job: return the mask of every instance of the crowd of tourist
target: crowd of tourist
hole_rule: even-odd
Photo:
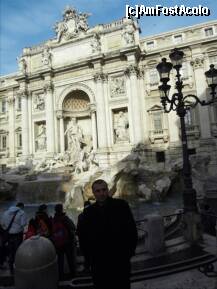
[[[58,258],[59,277],[61,280],[64,276],[64,255],[66,256],[70,273],[70,277],[75,277],[76,259],[76,228],[73,222],[66,214],[63,210],[63,204],[56,204],[55,209],[55,213],[53,217],[49,216],[47,210],[47,205],[45,204],[40,205],[37,210],[34,217],[27,222],[27,217],[24,208],[24,204],[20,202],[5,211],[0,221],[0,269],[3,270],[7,268],[5,265],[7,261],[12,276],[14,273],[14,263],[16,251],[23,241],[37,235],[47,238],[52,242],[55,247]]]
[[[8,261],[11,274],[14,274],[14,262],[17,249],[23,241],[37,235],[47,238],[52,242],[55,247],[58,259],[59,277],[60,280],[64,278],[64,256],[66,256],[71,278],[76,277],[76,233],[78,238],[80,249],[84,257],[84,270],[89,272],[92,276],[93,283],[95,289],[112,289],[117,288],[126,289],[130,289],[130,274],[131,266],[130,259],[134,254],[138,239],[136,225],[128,203],[120,199],[113,199],[110,195],[107,183],[100,179],[93,182],[92,187],[93,194],[96,200],[93,204],[86,202],[83,211],[78,218],[77,229],[72,221],[63,210],[63,205],[58,203],[55,207],[55,213],[53,217],[49,216],[47,210],[47,205],[43,204],[39,206],[34,218],[30,219],[28,225],[23,203],[19,203],[14,207],[10,207],[3,215],[1,219],[1,224],[0,265],[2,270],[6,261]]]

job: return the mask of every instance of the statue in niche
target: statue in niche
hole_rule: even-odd
[[[67,40],[74,38],[80,34],[78,33],[85,32],[89,29],[89,27],[87,23],[87,18],[88,18],[90,14],[86,13],[78,13],[73,7],[67,6],[64,11],[63,14],[63,21],[57,22],[54,27],[57,36],[57,40],[58,44],[62,39]]]
[[[118,114],[114,128],[115,133],[116,141],[127,141],[129,140],[129,136],[128,132],[129,124],[127,117],[126,112],[122,111],[121,110]]]
[[[19,69],[21,73],[26,74],[27,72],[27,63],[24,57],[19,57],[21,58],[17,58],[18,62]]]
[[[37,111],[42,111],[46,108],[45,107],[44,95],[40,94],[36,95],[35,94],[34,101],[34,110]]]
[[[134,28],[132,24],[127,24],[124,30],[123,34],[122,34],[126,44],[129,45],[133,45],[135,43],[134,32]]]
[[[43,65],[50,66],[51,64],[51,55],[50,48],[47,46],[45,46],[43,51],[42,54],[42,61]]]
[[[101,52],[101,45],[100,38],[99,34],[95,33],[93,36],[93,37],[91,41],[92,52],[94,53],[95,52]]]
[[[38,125],[38,132],[35,140],[36,142],[36,150],[45,150],[46,148],[46,125],[43,123]]]
[[[67,135],[68,147],[68,151],[71,152],[74,157],[71,158],[73,159],[77,159],[80,152],[81,145],[83,142],[83,133],[81,128],[77,123],[76,118],[72,118],[69,123],[68,126],[68,127],[65,132],[65,135]]]
[[[124,77],[116,77],[111,79],[111,96],[114,97],[125,93],[125,84]]]

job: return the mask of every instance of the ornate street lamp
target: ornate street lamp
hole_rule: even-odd
[[[198,103],[203,106],[211,104],[217,101],[216,93],[215,90],[217,86],[217,71],[214,67],[214,65],[210,65],[210,70],[204,73],[207,79],[208,85],[212,91],[210,93],[212,97],[209,101],[200,100],[196,95],[191,94],[184,96],[182,92],[183,86],[184,88],[181,78],[180,70],[182,66],[182,62],[184,55],[183,51],[181,51],[175,48],[169,55],[171,62],[167,62],[165,57],[156,67],[160,76],[160,80],[162,83],[159,87],[161,95],[161,102],[163,106],[165,112],[168,113],[175,110],[180,119],[181,127],[181,135],[183,158],[183,168],[184,188],[183,197],[184,213],[188,220],[186,222],[187,231],[187,236],[186,238],[190,241],[196,241],[199,237],[197,233],[196,234],[198,225],[195,219],[195,215],[198,215],[197,208],[197,203],[196,192],[194,189],[192,184],[191,167],[189,159],[187,139],[186,132],[185,121],[185,117],[186,113],[190,108],[195,107]],[[171,96],[169,96],[169,91],[171,86],[168,83],[170,79],[169,76],[172,69],[175,69],[176,73],[176,83],[175,88],[178,91]],[[189,219],[189,213],[191,217]]]

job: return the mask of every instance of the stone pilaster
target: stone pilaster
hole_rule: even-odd
[[[51,157],[54,155],[55,149],[55,143],[54,124],[54,115],[53,96],[53,85],[51,81],[49,80],[47,80],[44,85],[45,98],[46,112],[46,125],[47,145],[47,155]]]
[[[98,145],[99,149],[102,149],[107,147],[108,146],[107,137],[107,132],[106,117],[105,100],[104,95],[104,91],[103,82],[106,76],[102,73],[98,73],[94,75],[94,78],[96,86],[96,90],[97,108],[97,120],[98,140]]]
[[[97,143],[97,134],[96,119],[96,109],[95,104],[91,104],[91,108],[90,106],[91,112],[91,117],[92,133],[93,149],[95,152],[98,146]]]
[[[201,100],[207,100],[206,97],[206,89],[207,91],[206,81],[204,73],[204,60],[203,56],[198,56],[200,57],[196,57],[191,61],[191,65],[193,66],[195,82],[196,92],[197,97]],[[198,103],[198,108],[200,125],[201,139],[206,139],[211,137],[211,131],[209,114],[209,110],[208,106],[203,106],[203,107],[199,104]]]
[[[57,114],[57,118],[59,121],[59,132],[60,144],[59,142],[60,146],[60,152],[63,153],[64,153],[65,149],[65,142],[64,127],[64,120],[63,116],[62,111],[58,111]]]
[[[22,155],[24,159],[28,158],[30,152],[29,151],[29,141],[30,143],[29,134],[29,128],[28,109],[28,93],[26,89],[24,87],[23,89],[19,89],[21,90],[17,93],[22,97],[22,105],[21,103],[22,109],[22,122],[21,120],[22,126]]]
[[[135,145],[142,141],[141,119],[141,103],[139,97],[138,84],[138,79],[139,71],[136,65],[135,65],[130,64],[127,68],[125,72],[126,75],[129,80],[127,84],[127,88],[128,92],[127,93],[129,101],[129,115],[131,115],[131,119],[129,119],[130,124],[130,128],[129,128],[131,132],[130,134],[132,138],[131,141],[132,144]]]
[[[109,91],[108,82],[108,76],[107,74],[105,75],[104,73],[103,82],[104,95],[105,105],[105,113],[106,121],[107,137],[107,143],[108,147],[111,147],[112,145],[112,130],[110,126],[109,115],[109,107],[108,96],[109,94],[108,89]]]

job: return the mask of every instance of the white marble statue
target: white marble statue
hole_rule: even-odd
[[[34,110],[37,111],[43,111],[45,108],[45,104],[44,95],[40,94],[36,95],[34,97],[34,103],[33,101],[34,105]]]
[[[93,37],[91,41],[92,52],[94,53],[95,52],[101,52],[101,45],[100,38],[99,34],[95,33],[93,36]]]
[[[65,132],[65,135],[67,135],[68,145],[68,151],[73,152],[73,153],[76,152],[80,151],[81,144],[83,139],[83,133],[81,128],[77,123],[76,118],[72,118],[69,123],[68,126],[68,127]]]
[[[92,14],[86,13],[79,13],[78,20],[78,29],[82,31],[86,32],[89,28],[87,21],[87,18]]]
[[[122,34],[126,44],[129,45],[133,45],[135,42],[134,33],[134,29],[132,24],[127,24],[123,32],[123,34]]]
[[[125,141],[129,140],[128,127],[129,125],[127,117],[125,112],[121,111],[118,114],[116,122],[114,129],[115,129],[115,136],[117,141]]]
[[[26,58],[21,57],[16,59],[18,60],[18,63],[19,69],[22,74],[26,74],[27,70],[27,63],[25,59]]]
[[[36,146],[37,150],[45,150],[46,148],[46,126],[45,124],[42,124],[38,125],[38,132],[36,138]]]
[[[51,64],[51,55],[50,48],[47,46],[45,46],[43,51],[42,54],[42,61],[43,65],[48,66],[52,65]]]
[[[63,14],[63,21],[57,22],[54,27],[56,33],[57,41],[57,42],[61,42],[63,40],[67,41],[78,36],[80,33],[85,32],[89,29],[88,23],[87,22],[87,18],[91,15],[87,13],[78,13],[73,7],[67,6],[64,11]]]
[[[111,81],[110,85],[111,89],[111,97],[116,97],[120,95],[125,93],[125,82],[124,77],[114,77],[116,78],[112,78]]]

